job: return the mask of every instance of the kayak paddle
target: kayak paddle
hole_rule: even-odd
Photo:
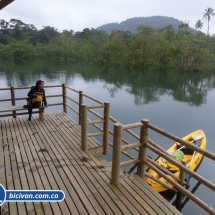
[[[196,151],[194,151],[190,164],[188,167],[188,169],[190,169],[192,165],[192,164]],[[198,147],[201,145],[201,142],[196,142],[194,145]],[[190,176],[187,172],[186,174],[186,180],[188,181],[190,177]]]
[[[196,136],[191,142],[188,143],[191,143],[195,141],[197,141],[203,138],[205,136],[201,135]],[[180,148],[176,150],[180,150],[186,146],[182,146],[181,148]]]

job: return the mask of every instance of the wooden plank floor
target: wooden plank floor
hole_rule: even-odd
[[[55,189],[63,190],[65,194],[65,200],[59,203],[25,202],[21,203],[11,202],[5,202],[1,208],[1,215],[23,215],[54,214],[58,215],[77,214],[96,214],[100,215],[105,214],[151,214],[168,215],[181,213],[137,176],[131,177],[127,177],[122,174],[119,185],[115,186],[110,184],[111,170],[110,165],[102,163],[92,154],[81,150],[80,145],[81,141],[80,128],[69,116],[64,113],[60,112],[59,113],[45,114],[45,121],[41,123],[38,119],[38,114],[34,116],[31,122],[28,122],[26,116],[15,119],[10,118],[0,120],[0,183],[7,189],[35,189]],[[98,142],[91,137],[89,144],[92,147],[98,147]]]

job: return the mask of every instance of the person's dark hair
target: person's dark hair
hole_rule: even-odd
[[[36,82],[36,87],[38,87],[38,85],[42,84],[40,83],[44,83],[44,81],[40,80],[39,80]]]

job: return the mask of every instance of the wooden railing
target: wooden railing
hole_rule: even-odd
[[[15,90],[19,90],[28,89],[30,90],[31,86],[21,87],[16,87],[12,86],[9,88],[0,88],[0,91],[10,91],[11,98],[0,99],[0,102],[4,102],[11,101],[11,105],[14,106],[16,106],[16,101],[22,100],[26,101],[27,97],[24,97],[16,98],[15,94]],[[25,112],[17,113],[17,111],[13,111],[12,114],[4,114],[0,115],[0,117],[4,117],[13,116],[13,118],[16,118],[17,115],[25,115],[27,114],[26,110]],[[47,98],[56,97],[61,97],[63,96],[63,92],[62,94],[54,95],[50,95],[46,96]],[[63,87],[63,85],[54,85],[52,86],[46,86],[45,88]],[[49,104],[50,106],[63,105],[63,103],[52,103],[54,104]],[[40,112],[38,111],[34,111],[33,114],[38,113]]]
[[[180,138],[161,129],[149,123],[149,120],[145,119],[140,122],[141,123],[136,123],[127,125],[123,125],[119,123],[114,123],[113,145],[112,168],[111,183],[115,185],[119,184],[120,169],[121,167],[133,164],[137,164],[137,175],[143,178],[146,176],[151,178],[169,189],[178,190],[180,194],[182,193],[192,200],[206,211],[211,214],[215,214],[215,210],[209,206],[186,189],[182,186],[187,184],[183,180],[185,172],[203,184],[211,190],[215,191],[215,185],[206,179],[195,172],[192,171],[183,164],[176,160],[157,144],[151,140],[148,136],[148,130],[151,129],[157,132],[162,135],[167,137],[192,149],[215,161],[215,154],[208,151],[202,149],[185,141]],[[180,168],[180,178],[177,177],[169,171],[166,171],[163,167],[159,165],[152,159],[146,154],[147,148],[166,159],[168,161]],[[121,152],[124,150],[133,148],[138,146],[139,148],[138,158],[134,158],[131,161],[121,162]],[[122,146],[122,130],[126,130],[138,139],[137,143],[130,144]],[[146,172],[145,171],[145,165],[146,165],[157,173],[171,184],[173,185],[173,189],[167,185],[166,185]],[[140,127],[140,137],[128,129]],[[172,179],[167,175],[171,176],[179,182],[177,183]]]
[[[45,86],[45,88],[53,88],[58,87],[62,88],[62,94],[52,95],[46,95],[47,98],[62,97],[63,101],[59,103],[49,103],[49,106],[63,105],[63,110],[66,114],[68,108],[78,115],[79,121],[79,125],[81,125],[82,142],[81,146],[83,150],[88,150],[87,141],[87,137],[93,137],[101,135],[103,136],[103,145],[102,150],[103,154],[108,155],[109,133],[109,129],[110,107],[110,102],[103,102],[96,99],[88,95],[83,93],[83,91],[79,91],[63,84],[61,85],[53,85]],[[16,100],[26,100],[27,97],[16,98],[15,94],[15,90],[19,90],[28,89],[30,90],[31,86],[23,87],[15,87],[11,86],[10,88],[0,88],[0,91],[10,91],[11,98],[1,99],[0,98],[0,102],[11,101],[11,106],[16,106]],[[18,114],[16,110],[11,114],[1,114],[0,117],[4,117],[13,116],[14,119],[18,115],[25,115],[29,113],[25,111]],[[79,94],[79,101],[74,100],[74,99],[67,95],[67,90],[70,90],[78,94]],[[101,131],[97,133],[89,133],[88,130],[87,125],[92,125]],[[89,112],[101,119],[92,121],[87,117],[87,112]],[[84,97],[96,103],[95,105],[89,105],[83,104]],[[103,108],[104,112],[103,116],[102,116],[91,109],[96,109],[98,108]],[[78,110],[77,110],[66,102],[69,100],[78,106]],[[103,128],[97,125],[99,123],[103,123]],[[33,114],[38,113],[38,111],[34,111]]]
[[[106,102],[103,104],[92,106],[87,106],[86,104],[82,104],[81,107],[81,118],[82,116],[81,125],[81,144],[82,150],[87,150],[87,137],[93,137],[102,135],[103,137],[103,154],[106,155],[108,154],[109,133],[109,123],[110,107],[110,103],[108,102]],[[93,120],[88,120],[87,114],[88,110],[94,109],[97,108],[104,108],[104,115],[103,117],[93,111],[90,112],[100,118],[100,120],[96,120],[92,121]],[[93,133],[89,134],[88,131],[87,127],[89,124],[94,125],[98,124],[96,123],[103,123],[103,127],[102,131],[97,133]]]

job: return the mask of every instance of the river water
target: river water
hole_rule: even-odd
[[[78,64],[64,64],[50,63],[38,61],[39,62],[18,63],[6,62],[0,64],[0,87],[19,86],[28,86],[35,85],[36,80],[41,79],[45,81],[45,85],[51,85],[64,83],[73,88],[82,91],[86,94],[102,101],[109,101],[111,105],[111,116],[123,124],[127,124],[139,122],[144,118],[148,118],[152,124],[177,136],[182,137],[198,129],[204,130],[207,138],[207,150],[215,154],[215,134],[214,130],[215,120],[215,72],[209,72],[189,74],[169,71],[145,71],[138,69],[130,69],[98,67],[82,63]],[[202,162],[197,172],[211,182],[215,183],[215,172],[213,169],[215,162],[205,157]],[[200,183],[198,188],[194,194],[210,206],[214,208],[215,198],[215,193]],[[190,200],[185,205],[182,209],[182,213],[187,215],[194,214],[202,215],[207,213]],[[151,131],[149,131],[149,137],[165,149],[169,148],[174,142]],[[57,88],[52,89],[46,88],[46,94],[62,94],[61,89]],[[45,112],[52,112],[62,110],[61,106],[47,108]],[[48,103],[62,102],[62,98],[49,98]],[[193,189],[198,182],[194,179],[190,179],[191,186],[189,190]],[[0,98],[8,98],[9,94],[5,91],[1,91]],[[67,113],[76,120],[78,120],[77,115],[71,111]],[[78,100],[77,94],[66,92],[76,100]],[[26,95],[27,90],[24,95],[17,91],[16,97],[22,97]],[[104,158],[111,161],[111,148],[110,154]],[[147,151],[153,158],[156,156],[152,153]],[[23,100],[16,103],[23,104]],[[136,152],[129,152],[131,153],[136,156]],[[140,131],[134,130],[138,135]],[[127,159],[122,155],[122,160]],[[113,126],[111,123],[111,128],[113,131]],[[85,104],[89,101],[84,100]]]

